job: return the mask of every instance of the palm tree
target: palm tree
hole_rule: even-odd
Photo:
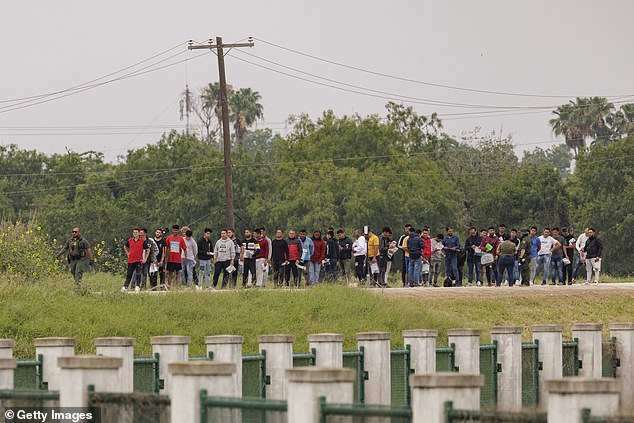
[[[237,144],[239,147],[247,132],[247,129],[253,125],[257,120],[263,118],[263,106],[259,103],[261,96],[258,92],[248,88],[242,88],[232,94],[229,100],[230,115],[234,123],[234,130]]]
[[[611,120],[614,110],[614,105],[602,97],[579,98],[566,104],[560,106],[552,113],[558,116],[550,120],[549,123],[553,129],[553,133],[557,136],[564,136],[566,144],[570,149],[574,151],[576,157],[585,147],[587,138],[592,138],[594,143],[599,140],[604,140],[609,141],[612,137],[613,133],[612,129],[608,124]]]

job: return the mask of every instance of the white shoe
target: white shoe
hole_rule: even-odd
[[[515,285],[519,285],[520,281],[519,280],[515,280],[514,285],[515,287]]]
[[[140,288],[141,287],[137,286],[135,288],[135,293],[136,293],[140,292]]]
[[[480,281],[477,281],[476,283],[476,287],[477,286],[479,287],[483,285],[482,284]]]
[[[126,292],[127,290],[125,286],[121,288],[120,292]]]
[[[584,285],[589,285],[589,283],[590,282],[586,281],[585,280]]]
[[[598,285],[599,283],[598,279],[597,281],[594,282],[595,285]]]
[[[195,289],[196,291],[200,291],[201,289],[201,287],[197,285],[195,285]]]

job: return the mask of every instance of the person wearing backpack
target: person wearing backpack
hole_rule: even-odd
[[[59,260],[62,255],[66,253],[68,261],[70,265],[70,271],[74,278],[74,292],[77,293],[80,291],[83,273],[87,271],[88,267],[93,260],[93,254],[89,243],[81,235],[79,227],[74,227],[72,231],[72,237],[66,241],[61,250],[55,258]]]

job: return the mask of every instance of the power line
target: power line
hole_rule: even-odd
[[[477,89],[429,82],[391,75],[341,63],[323,58],[286,47],[255,37],[253,38],[265,44],[316,60],[349,69],[374,75],[402,81],[441,88],[470,92],[508,96],[543,98],[568,98],[578,97],[575,95],[554,95],[542,94],[520,93],[490,90]],[[634,94],[627,95],[605,96],[607,98],[632,97]]]
[[[421,102],[428,102],[426,104],[444,107],[484,108],[503,109],[518,109],[522,110],[527,109],[533,109],[550,108],[553,106],[507,106],[489,105],[473,104],[450,102],[417,97],[408,96],[384,91],[377,90],[365,87],[347,83],[321,76],[282,64],[256,55],[245,51],[239,53],[247,55],[271,64],[306,75],[310,76],[330,82],[346,86],[353,88],[360,89],[380,94],[411,100],[415,100]]]
[[[183,46],[188,43],[184,42],[177,45],[166,50],[141,61],[105,75],[83,83],[58,91],[42,94],[31,96],[12,99],[4,100],[0,100],[0,104],[25,100],[33,99],[37,99],[54,95],[74,90],[81,87],[98,81],[109,77],[135,67],[146,62],[163,55],[171,51]]]
[[[83,88],[75,90],[63,95],[35,102],[25,102],[28,103],[17,107],[12,107],[18,105],[13,105],[0,107],[0,114],[31,107],[36,105],[46,103],[70,96],[101,86],[111,83],[139,76],[167,68],[185,62],[199,58],[208,54],[209,53],[202,53],[202,54],[155,68],[142,71],[138,70],[126,75],[99,83],[87,86]],[[161,61],[168,60],[185,52],[181,52]],[[151,65],[142,69],[147,69]]]

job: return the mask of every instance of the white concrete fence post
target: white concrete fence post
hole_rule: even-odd
[[[120,371],[122,364],[122,359],[118,357],[112,357],[88,355],[60,357],[57,359],[60,370],[60,407],[87,407],[88,403],[88,385],[93,385],[96,392],[103,392],[122,393],[122,386],[120,376]]]
[[[416,330],[403,330],[404,346],[410,345],[410,364],[415,374],[430,374],[436,372],[436,339],[438,334],[437,330],[418,329]]]
[[[620,365],[617,369],[616,374],[617,378],[621,380],[621,412],[626,415],[634,415],[634,323],[613,323],[608,325],[610,332],[610,336],[616,338],[616,342],[617,356],[620,361]]]
[[[571,330],[573,339],[578,339],[578,356],[582,365],[577,376],[583,377],[602,378],[602,333],[603,325],[599,323],[572,323]]]
[[[155,336],[150,339],[152,347],[152,354],[159,353],[159,378],[164,381],[164,387],[160,393],[168,394],[170,391],[168,365],[171,363],[188,361],[189,355],[189,345],[191,341],[191,336]]]
[[[56,391],[60,390],[60,381],[59,381],[61,370],[58,364],[58,357],[67,357],[75,355],[75,346],[77,342],[76,338],[62,337],[50,337],[48,338],[37,338],[34,340],[36,360],[40,353],[43,357],[43,382],[48,383],[48,390],[52,391]]]
[[[0,390],[10,390],[14,389],[14,372],[17,366],[15,359],[11,358],[0,358]]]
[[[412,423],[443,423],[447,421],[445,415],[445,402],[451,401],[454,409],[475,411],[480,410],[480,390],[484,383],[484,376],[477,374],[464,374],[452,372],[440,372],[435,374],[417,375],[410,375],[410,384],[412,391]]]
[[[498,375],[498,401],[497,406],[499,410],[508,411],[520,411],[522,408],[522,327],[511,327],[497,326],[490,329],[492,341],[497,342],[497,360],[501,365],[501,371]]]
[[[130,393],[134,391],[134,351],[135,339],[124,337],[107,337],[103,338],[96,338],[94,341],[96,348],[96,354],[102,356],[118,357],[122,359],[122,365],[120,370],[122,385],[122,392],[128,392]]]
[[[354,369],[315,367],[301,367],[287,370],[286,375],[288,382],[288,423],[318,423],[320,419],[320,397],[325,397],[326,402],[341,404],[353,404],[353,383],[356,377]]]
[[[365,383],[365,404],[388,405],[391,403],[391,364],[390,347],[391,333],[381,332],[366,332],[357,334],[358,347],[364,347],[364,361],[365,369],[368,373],[368,379]]]
[[[266,398],[276,400],[286,400],[287,393],[286,370],[293,368],[293,344],[296,336],[283,334],[263,335],[258,336],[258,340],[260,351],[266,350],[266,371],[270,378],[270,385],[266,385]]]
[[[468,328],[448,329],[448,345],[455,344],[455,364],[458,368],[458,373],[471,374],[480,374],[480,341],[481,329]]]
[[[559,324],[545,324],[543,325],[535,325],[531,326],[533,340],[538,340],[538,359],[542,362],[543,368],[539,376],[539,409],[546,410],[548,394],[544,386],[545,380],[562,378],[563,372],[563,350],[562,339],[563,325]]]
[[[212,353],[214,361],[229,363],[234,363],[236,367],[234,375],[235,382],[234,383],[235,388],[234,397],[242,397],[242,353],[244,340],[244,336],[232,335],[216,335],[214,336],[205,336],[205,341],[207,354]]]
[[[15,340],[11,339],[0,339],[0,358],[13,358],[13,349],[15,346]]]
[[[343,368],[343,348],[344,334],[339,334],[324,333],[320,334],[314,334],[308,335],[309,350],[315,349],[316,355],[315,365],[319,367],[339,368]]]
[[[225,363],[214,361],[184,361],[169,363],[169,372],[172,385],[169,395],[171,401],[170,408],[171,422],[186,423],[200,423],[200,390],[205,389],[209,397],[233,397],[235,390],[235,377],[236,367],[234,363]],[[217,410],[219,415],[213,415],[215,421],[230,421],[231,410]]]
[[[617,415],[619,410],[619,396],[620,388],[618,379],[608,378],[566,377],[568,378],[554,379],[545,381],[545,387],[548,392],[547,417],[549,423],[578,423],[582,421],[582,412],[584,408],[590,409],[593,416],[609,417]]]

